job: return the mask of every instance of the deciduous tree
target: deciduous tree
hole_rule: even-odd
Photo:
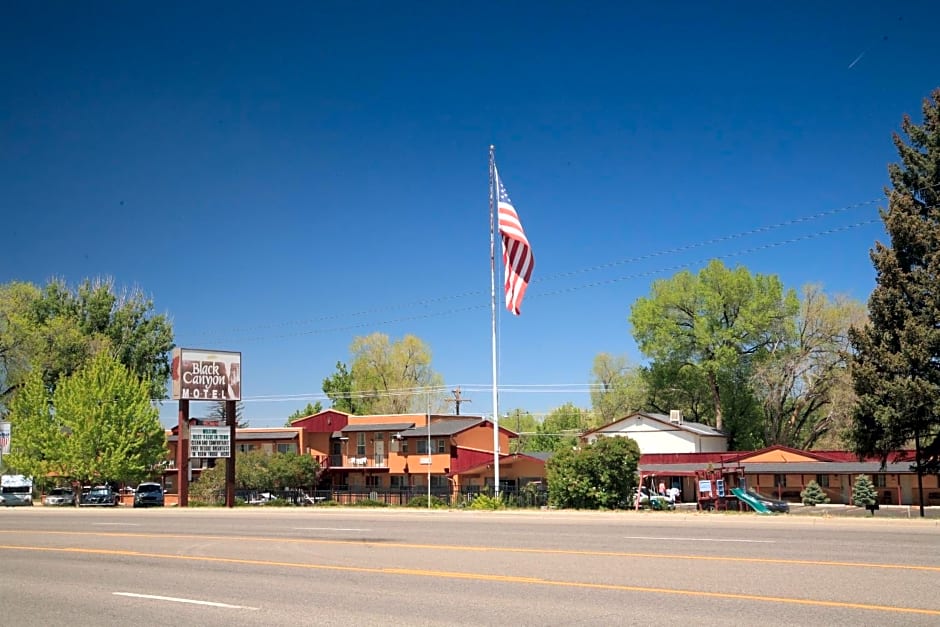
[[[625,356],[600,353],[595,357],[592,372],[592,388],[591,395],[592,405],[596,418],[595,423],[590,426],[595,427],[618,420],[633,412],[644,409],[647,402],[647,387],[640,368],[630,365]]]
[[[862,303],[841,297],[831,301],[818,286],[809,285],[803,289],[795,332],[792,336],[779,338],[768,346],[766,351],[755,363],[750,381],[763,411],[763,445],[779,444],[804,449],[811,448],[830,431],[847,425],[855,401],[850,395],[848,360],[850,349],[848,333],[850,327],[862,323],[866,315]]]
[[[721,375],[740,368],[742,360],[755,356],[778,338],[792,333],[792,316],[797,312],[798,302],[793,290],[785,290],[778,276],[753,275],[743,266],[731,270],[715,259],[697,275],[684,271],[667,280],[655,281],[651,296],[638,299],[633,305],[630,318],[634,336],[642,352],[655,361],[664,361],[699,370],[707,381],[714,411],[714,426],[721,431],[724,427]]]
[[[166,442],[158,411],[151,403],[149,380],[139,379],[106,351],[99,353],[75,373],[62,379],[50,397],[38,371],[28,378],[22,394],[14,399],[10,416],[17,439],[17,449],[10,462],[32,474],[52,472],[84,483],[118,481],[135,482],[151,477],[165,458]]]
[[[407,335],[399,341],[390,342],[388,335],[375,333],[368,336],[355,338],[350,349],[353,358],[350,373],[352,380],[352,395],[356,400],[356,411],[372,414],[398,414],[425,410],[429,404],[428,390],[441,387],[443,378],[431,369],[431,351],[425,343],[415,336]],[[433,407],[440,405],[441,393],[437,390],[430,402]]]

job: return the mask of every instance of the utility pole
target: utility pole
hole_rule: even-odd
[[[455,411],[456,415],[460,415],[460,405],[465,402],[468,403],[473,401],[469,399],[463,399],[461,396],[461,391],[459,385],[456,389],[452,390],[452,394],[454,395],[454,399],[447,399],[447,402],[455,404]]]

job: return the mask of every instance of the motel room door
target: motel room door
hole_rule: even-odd
[[[376,440],[374,443],[374,467],[382,467],[386,466],[386,464],[384,440]]]

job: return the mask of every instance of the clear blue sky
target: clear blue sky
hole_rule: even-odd
[[[500,385],[587,384],[594,356],[603,350],[641,361],[627,322],[631,303],[684,266],[696,271],[712,256],[780,277],[789,288],[819,282],[827,291],[865,300],[875,283],[867,251],[884,230],[876,219],[888,164],[897,158],[890,139],[905,112],[919,120],[922,99],[940,83],[940,3],[854,2],[759,3],[423,3],[347,2],[249,3],[9,3],[0,22],[0,202],[3,227],[0,282],[112,276],[120,286],[139,286],[172,318],[179,346],[243,351],[245,416],[253,426],[278,425],[305,400],[261,402],[259,396],[317,395],[355,336],[380,331],[395,339],[413,333],[431,345],[434,365],[449,385],[478,389],[491,382],[487,154],[490,143],[535,253],[536,269],[519,319],[500,309]],[[549,388],[543,392],[503,392],[499,408],[545,412],[568,400],[588,407],[588,393]],[[470,390],[464,412],[491,412],[490,393]],[[731,236],[792,220],[794,224],[738,237]],[[176,409],[168,402],[160,413],[169,422]]]

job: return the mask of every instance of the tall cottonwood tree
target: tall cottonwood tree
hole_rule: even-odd
[[[799,303],[793,290],[785,290],[778,276],[753,274],[743,267],[728,269],[720,260],[713,260],[696,275],[684,270],[670,279],[655,281],[650,297],[638,299],[633,305],[630,316],[634,337],[643,353],[655,361],[668,362],[699,370],[707,383],[713,408],[714,425],[719,431],[724,429],[724,423],[722,379],[733,381],[742,363],[757,355],[778,338],[792,333],[792,320]]]
[[[779,444],[802,449],[812,448],[829,432],[846,426],[854,404],[849,392],[850,377],[848,367],[850,348],[848,332],[851,327],[865,322],[866,314],[863,303],[841,297],[830,300],[818,285],[807,285],[802,291],[799,311],[795,319],[795,333],[770,344],[765,353],[754,365],[750,381],[763,412],[763,445]]]
[[[592,383],[591,400],[596,420],[592,427],[609,423],[622,418],[631,413],[645,408],[647,397],[647,387],[640,368],[631,365],[625,356],[600,353],[595,357],[592,370]]]
[[[940,470],[940,291],[940,123],[940,89],[936,89],[923,103],[923,123],[917,125],[905,114],[901,125],[902,134],[895,133],[893,139],[901,161],[888,167],[892,187],[887,190],[888,208],[880,213],[890,241],[889,246],[877,241],[870,254],[876,273],[876,286],[869,298],[869,324],[853,329],[850,337],[855,350],[852,374],[858,398],[851,435],[856,452],[862,455],[878,454],[884,463],[890,454],[914,446],[920,501],[920,514],[924,517],[923,474]]]
[[[444,379],[431,368],[431,352],[429,347],[416,336],[408,335],[393,343],[386,334],[374,333],[368,336],[354,338],[350,348],[352,356],[351,365],[348,370],[343,362],[338,362],[336,374],[324,380],[324,391],[334,402],[334,408],[361,414],[395,414],[426,410],[429,402],[433,411],[442,405],[442,394],[440,390]]]

